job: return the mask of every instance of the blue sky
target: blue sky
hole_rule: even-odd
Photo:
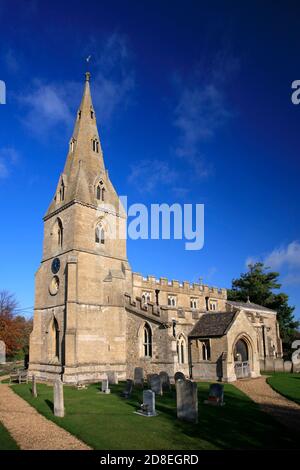
[[[176,1],[79,1],[65,2],[0,0],[0,77],[7,85],[7,105],[0,105],[0,189],[1,211],[0,252],[1,257],[0,288],[15,292],[21,308],[29,312],[34,300],[34,274],[40,263],[42,248],[42,218],[51,199],[64,164],[77,108],[81,98],[86,56],[91,55],[92,90],[106,166],[119,194],[128,196],[129,203],[205,203],[205,247],[197,252],[184,250],[184,241],[128,240],[128,255],[133,271],[181,280],[197,282],[201,276],[206,284],[230,288],[232,279],[244,272],[248,260],[262,260],[281,273],[282,289],[288,293],[300,317],[300,297],[299,140],[300,107],[291,103],[291,82],[300,78],[300,58],[298,48],[300,38],[299,17],[300,9],[296,2]]]

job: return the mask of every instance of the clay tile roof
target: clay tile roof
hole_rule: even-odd
[[[220,312],[216,313],[207,313],[202,316],[195,325],[189,335],[189,337],[211,337],[222,336],[226,333],[234,318],[236,314],[235,312]]]

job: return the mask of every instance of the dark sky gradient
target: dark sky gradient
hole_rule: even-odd
[[[300,78],[300,2],[284,1],[243,2],[231,1],[67,1],[0,1],[0,77],[7,85],[7,105],[0,105],[0,179],[1,213],[0,250],[1,260],[0,287],[14,291],[22,308],[33,306],[34,274],[40,262],[42,247],[42,218],[52,197],[65,160],[77,108],[81,98],[86,55],[91,54],[92,90],[105,161],[113,182],[120,195],[128,195],[129,202],[158,203],[205,203],[205,247],[197,252],[185,251],[183,241],[128,241],[128,255],[133,271],[195,282],[202,276],[205,283],[229,288],[232,279],[245,270],[247,259],[267,260],[281,275],[284,290],[289,293],[300,317],[299,123],[300,107],[291,103],[291,82]]]

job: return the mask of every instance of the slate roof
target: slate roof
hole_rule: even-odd
[[[227,301],[227,304],[232,306],[235,307],[244,309],[251,310],[263,311],[271,313],[276,313],[276,311],[251,302],[247,302],[231,301]]]
[[[189,337],[217,337],[225,335],[228,329],[233,321],[236,314],[235,312],[220,312],[216,313],[206,313],[202,315],[202,316],[194,326],[192,330],[189,335]]]

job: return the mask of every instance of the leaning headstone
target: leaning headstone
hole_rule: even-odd
[[[166,371],[161,371],[159,375],[160,375],[162,386],[163,391],[167,391],[167,392],[171,390],[171,388],[169,376]]]
[[[130,398],[132,393],[133,387],[133,380],[129,379],[127,379],[125,388],[121,394],[122,397],[125,398]]]
[[[108,371],[107,374],[108,380],[110,385],[111,384],[118,384],[118,374],[116,372],[112,371]]]
[[[290,373],[292,370],[292,361],[284,361],[284,371]]]
[[[156,393],[151,390],[147,390],[143,391],[143,403],[141,404],[141,408],[136,413],[143,416],[149,417],[156,416],[157,414],[155,408],[155,394]]]
[[[150,387],[152,391],[156,394],[162,395],[163,394],[162,387],[162,383],[160,375],[156,374],[153,374],[150,379]]]
[[[101,385],[101,393],[109,394],[110,392],[108,380],[107,378],[106,378],[102,380]]]
[[[62,381],[59,379],[55,381],[54,386],[54,415],[58,417],[64,417],[64,400],[63,385]]]
[[[179,371],[175,373],[174,378],[175,384],[177,381],[178,380],[184,380],[186,379],[184,374],[181,372]]]
[[[224,386],[225,385],[216,383],[210,385],[209,392],[208,400],[203,401],[205,404],[209,404],[217,406],[222,406],[225,404],[224,401]]]
[[[177,412],[177,418],[183,420],[195,423],[199,422],[198,421],[198,404],[197,387],[197,383],[188,379],[184,380],[176,380],[176,390]]]
[[[136,367],[134,370],[134,385],[139,387],[143,388],[144,384],[144,373],[143,368],[139,367]]]
[[[299,373],[300,371],[300,340],[294,340],[292,344],[292,349],[296,349],[295,350],[292,355],[293,372],[295,373]]]
[[[32,396],[36,398],[37,396],[37,391],[36,380],[35,375],[32,375]]]
[[[151,374],[147,374],[147,384],[150,389],[151,387],[151,379],[154,374],[152,372]]]
[[[4,342],[5,341],[0,340],[0,364],[5,364],[6,362],[6,346]]]

